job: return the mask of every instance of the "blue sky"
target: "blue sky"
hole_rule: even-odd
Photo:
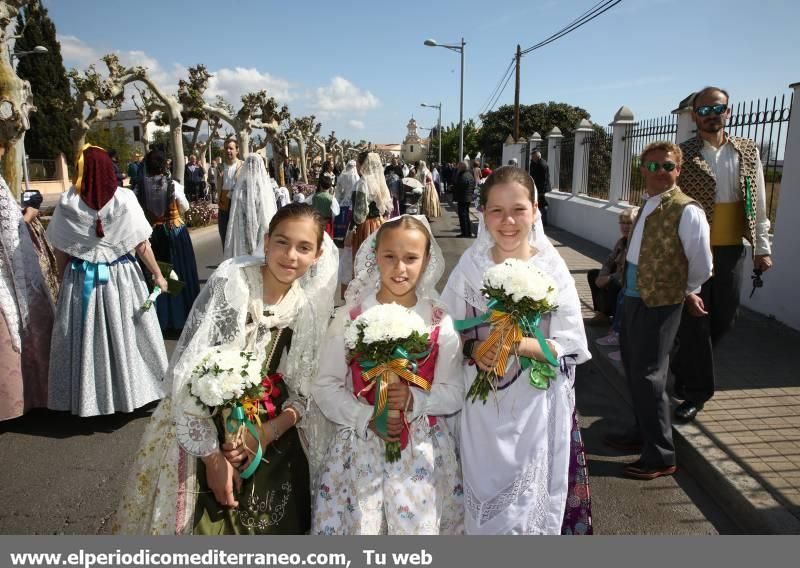
[[[448,44],[466,38],[464,118],[476,117],[500,79],[519,42],[524,49],[555,32],[595,4],[598,0],[508,0],[498,3],[471,0],[449,1],[362,2],[303,0],[195,0],[191,2],[180,0],[44,0],[59,33],[66,67],[83,67],[108,51],[118,52],[126,63],[147,65],[162,85],[173,91],[188,66],[203,62],[216,76],[211,90],[237,102],[242,92],[266,88],[297,115],[316,114],[323,122],[323,134],[335,130],[339,138],[364,138],[380,144],[401,142],[409,116],[414,115],[420,126],[433,126],[437,111],[420,108],[419,103],[443,103],[443,123],[458,122],[459,54],[443,49],[422,46],[429,37]],[[687,94],[707,84],[717,84],[730,90],[733,102],[788,93],[788,84],[800,81],[800,2],[782,0],[623,0],[619,5],[573,33],[523,58],[520,101],[525,104],[552,100],[581,106],[589,111],[593,121],[607,125],[620,105],[628,105],[640,120],[666,114]],[[513,103],[513,77],[497,105]]]

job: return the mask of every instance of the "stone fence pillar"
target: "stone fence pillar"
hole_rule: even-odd
[[[622,200],[622,195],[628,195],[630,184],[630,172],[625,169],[630,170],[632,159],[631,153],[632,149],[630,134],[635,124],[633,112],[627,107],[623,105],[615,115],[614,120],[610,125],[613,129],[609,200],[610,204],[615,204]]]

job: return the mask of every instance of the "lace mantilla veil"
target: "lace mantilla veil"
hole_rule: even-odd
[[[566,353],[577,355],[577,364],[592,358],[587,347],[580,309],[580,304],[574,280],[565,262],[544,232],[540,211],[536,210],[533,228],[528,237],[529,244],[537,251],[530,262],[555,280],[559,290],[559,309],[551,316],[563,320],[563,326],[578,330],[575,334],[568,334],[570,338],[560,338]],[[443,299],[447,305],[453,319],[462,319],[465,315],[463,300],[470,304],[481,314],[487,310],[487,301],[480,291],[483,274],[489,268],[495,264],[492,258],[491,250],[495,243],[486,227],[483,214],[479,214],[479,226],[476,240],[463,255],[446,286]]]
[[[285,381],[292,395],[287,404],[301,405],[302,419],[296,424],[309,461],[313,485],[336,427],[325,419],[311,398],[311,382],[317,373],[319,347],[332,314],[338,269],[338,250],[329,236],[325,233],[322,253],[316,264],[297,281],[279,304],[265,307],[262,301],[262,283],[261,268],[265,261],[263,256],[237,257],[224,261],[210,278],[195,302],[184,330],[172,356],[166,377],[172,384],[173,415],[180,445],[191,455],[206,456],[218,448],[217,433],[208,411],[197,404],[190,392],[189,383],[193,369],[213,348],[242,349],[264,352],[271,335],[265,331],[272,327],[291,327],[293,333],[291,347],[282,367]],[[248,313],[253,323],[248,323]]]
[[[260,156],[253,153],[247,156],[239,174],[235,187],[231,194],[230,220],[225,242],[224,255],[226,259],[238,256],[256,254],[263,250],[264,237],[271,219],[277,210],[274,192],[269,175]]]
[[[354,307],[362,304],[366,298],[376,293],[380,285],[380,278],[376,258],[376,231],[365,240],[359,248],[354,261],[354,278],[348,286],[345,296],[347,306]],[[442,251],[435,239],[427,219],[423,216],[415,215],[403,215],[415,218],[423,224],[427,230],[431,245],[428,262],[426,269],[419,279],[416,290],[418,301],[428,299],[438,303],[439,295],[435,287],[444,273],[445,263]]]
[[[383,166],[380,157],[375,152],[370,152],[361,168],[360,174],[361,178],[357,184],[366,186],[365,192],[368,204],[374,201],[380,213],[382,214],[391,212],[393,207],[392,199],[383,172]],[[365,191],[362,187],[361,191]]]

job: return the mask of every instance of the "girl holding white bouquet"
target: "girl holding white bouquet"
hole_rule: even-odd
[[[463,532],[463,508],[459,466],[455,451],[455,441],[441,417],[459,411],[464,401],[460,339],[434,288],[444,269],[444,258],[424,217],[402,216],[384,224],[360,246],[355,259],[355,277],[346,291],[346,304],[338,310],[323,344],[319,374],[311,391],[322,412],[339,427],[328,455],[314,497],[311,534],[453,534]]]
[[[536,188],[527,172],[511,165],[495,170],[481,187],[480,201],[484,209],[476,242],[466,251],[451,274],[442,297],[462,334],[467,398],[460,420],[460,452],[464,475],[465,525],[467,534],[587,534],[592,532],[588,473],[575,411],[574,384],[575,366],[590,359],[574,281],[562,258],[544,234],[536,204]]]
[[[332,313],[338,262],[336,246],[322,231],[319,216],[306,204],[289,204],[273,215],[264,243],[265,257],[235,257],[219,265],[196,301],[170,363],[168,377],[172,382],[172,396],[161,401],[146,429],[125,494],[111,529],[117,534],[304,534],[310,529],[311,489],[335,428],[323,418],[310,396],[310,383],[315,373],[324,326]]]

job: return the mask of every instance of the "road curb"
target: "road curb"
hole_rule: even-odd
[[[755,477],[743,468],[697,423],[673,424],[673,438],[679,458],[679,466],[689,472],[701,486],[739,527],[748,534],[800,534],[800,520],[786,509]],[[618,394],[632,407],[632,402],[621,365],[610,360],[606,351],[595,343],[595,339],[602,335],[594,329],[587,327],[587,340],[596,366]],[[673,406],[677,404],[673,398]]]

